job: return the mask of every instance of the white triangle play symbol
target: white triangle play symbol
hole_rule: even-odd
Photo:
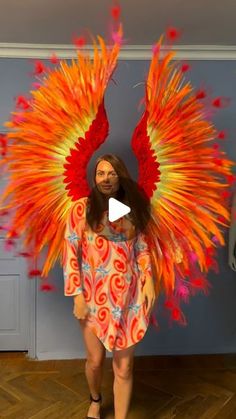
[[[110,222],[116,221],[118,219],[127,214],[131,211],[131,208],[128,206],[119,201],[114,198],[109,198],[108,205],[108,218]]]

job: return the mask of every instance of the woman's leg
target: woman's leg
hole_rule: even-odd
[[[114,380],[114,384],[113,388],[114,394],[115,419],[126,419],[127,417],[132,392],[133,380],[133,371],[134,353],[136,344],[131,346],[126,349],[117,351],[113,351],[113,362]]]
[[[87,358],[85,366],[85,373],[90,391],[93,398],[98,399],[99,395],[101,391],[101,387],[103,372],[103,366],[106,354],[105,346],[102,343],[87,324],[85,320],[80,319],[79,321],[80,323],[84,341],[85,345]],[[93,402],[92,401],[87,416],[95,416],[99,417],[100,403]]]

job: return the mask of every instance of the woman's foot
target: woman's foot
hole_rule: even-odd
[[[87,416],[88,417],[99,419],[100,419],[100,415],[101,401],[101,397],[94,399],[99,401],[92,401],[91,397],[90,396],[91,403],[88,411]]]

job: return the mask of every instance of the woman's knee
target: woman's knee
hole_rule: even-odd
[[[101,367],[103,364],[105,359],[106,353],[105,349],[102,343],[99,339],[90,328],[89,326],[83,324],[83,323],[81,324],[86,350],[86,355],[87,361],[89,364],[91,368],[95,369]]]
[[[95,370],[100,368],[103,367],[105,358],[105,356],[98,356],[97,354],[91,355],[91,354],[87,356],[87,362],[89,365],[91,369]]]
[[[133,368],[132,364],[126,363],[128,364],[118,365],[114,360],[113,363],[113,371],[115,376],[122,379],[128,379],[132,375],[133,369]]]
[[[123,356],[117,356],[117,355],[113,357],[112,366],[113,364],[113,371],[115,375],[116,376],[120,378],[126,379],[130,377],[132,375],[133,369],[134,360],[133,358],[133,354],[129,354],[131,355]]]

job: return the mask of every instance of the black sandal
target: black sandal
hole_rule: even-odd
[[[91,401],[96,402],[102,402],[102,397],[100,392],[99,394],[99,398],[98,399],[94,399],[90,393],[90,401],[93,402]],[[87,418],[85,419],[96,419],[98,418],[90,417],[92,416],[87,416]]]

